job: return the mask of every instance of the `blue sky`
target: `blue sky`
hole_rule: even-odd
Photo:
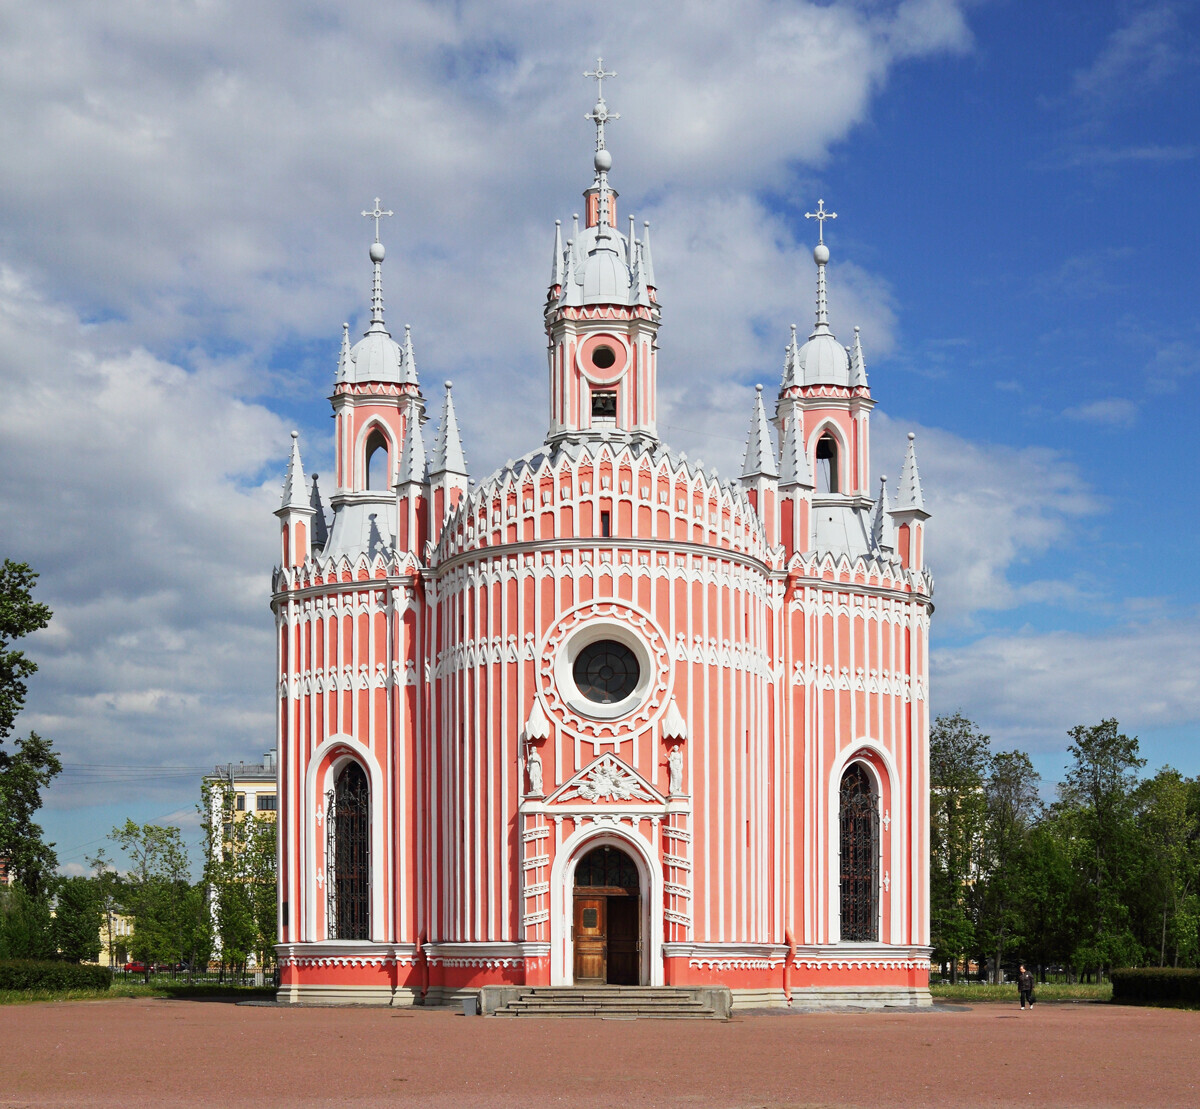
[[[55,739],[69,768],[50,791],[43,824],[73,867],[126,815],[194,824],[197,767],[260,756],[273,737],[269,579],[288,428],[300,428],[306,467],[326,472],[331,459],[327,397],[343,319],[362,331],[370,295],[369,226],[358,214],[377,195],[398,214],[383,225],[388,321],[410,322],[426,395],[450,376],[475,477],[541,441],[547,417],[540,310],[556,217],[568,222],[590,177],[590,69],[598,52],[619,75],[605,90],[620,119],[608,132],[622,212],[651,219],[664,309],[660,364],[664,438],[736,474],[756,381],[777,382],[789,322],[810,326],[813,294],[811,211],[820,197],[840,216],[829,228],[831,322],[845,343],[859,323],[876,401],[874,469],[897,473],[905,431],[917,430],[938,606],[934,624],[934,711],[965,710],[1003,747],[1028,749],[1048,782],[1061,772],[1068,726],[1116,715],[1151,761],[1200,774],[1200,592],[1189,570],[1195,537],[1200,318],[1197,313],[1200,11],[1194,3],[903,2],[682,4],[661,12],[618,1],[600,18],[518,3],[151,5],[131,0],[69,10],[17,0],[0,22],[0,292],[0,515],[7,523],[0,553],[33,563],[57,618],[28,645],[41,665],[22,724]]]

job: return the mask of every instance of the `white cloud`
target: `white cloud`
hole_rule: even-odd
[[[1067,729],[1075,725],[1114,716],[1133,731],[1173,726],[1200,717],[1200,638],[1197,634],[1198,611],[1169,618],[1114,627],[1095,632],[1020,633],[988,636],[969,646],[935,650],[932,659],[935,712],[963,709],[1001,746],[1019,746],[1036,752],[1061,749]]]
[[[1054,547],[1073,545],[1080,522],[1104,507],[1074,464],[1061,452],[1041,447],[1020,448],[969,441],[944,430],[894,422],[877,411],[872,418],[872,460],[877,472],[897,476],[907,431],[915,430],[918,464],[930,520],[926,528],[928,561],[935,578],[938,628],[959,631],[972,627],[978,614],[1008,610],[1024,603],[1071,600],[1082,587],[1068,580],[1028,578],[1028,563]]]
[[[1173,4],[1156,4],[1134,12],[1126,23],[1111,33],[1103,48],[1091,64],[1073,73],[1072,88],[1077,97],[1094,100],[1128,96],[1132,91],[1159,83],[1175,72],[1184,60],[1184,54],[1180,47],[1179,20]]]
[[[1131,427],[1136,422],[1139,411],[1137,403],[1126,398],[1112,397],[1089,402],[1066,409],[1064,415],[1072,419],[1085,422],[1116,427]]]

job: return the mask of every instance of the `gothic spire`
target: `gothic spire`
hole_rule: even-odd
[[[561,228],[561,220],[555,219],[555,233],[553,254],[552,271],[550,282],[552,288],[556,286],[560,287],[565,284],[564,255]]]
[[[800,407],[794,407],[792,414],[785,419],[781,446],[780,487],[796,486],[813,487],[813,481],[804,442],[804,431]]]
[[[315,472],[311,475],[312,479],[310,505],[314,512],[312,527],[312,542],[314,550],[319,551],[323,550],[327,543],[328,533],[323,504],[318,486],[318,474]]]
[[[778,478],[779,474],[767,419],[762,400],[762,386],[757,384],[755,403],[746,449],[742,474],[743,479],[762,477]]]
[[[909,432],[907,449],[901,470],[898,487],[896,511],[915,510],[924,512],[925,508],[915,453],[915,433]]]
[[[405,434],[402,446],[399,469],[397,477],[397,485],[402,487],[408,484],[421,484],[427,480],[427,460],[421,430],[419,413],[414,409],[410,409],[410,415],[406,422]]]
[[[431,474],[449,473],[467,477],[467,469],[452,398],[452,382],[446,380],[445,387],[446,392],[441,425],[435,441],[430,468]]]
[[[851,388],[859,387],[868,388],[866,371],[860,338],[860,327],[854,326],[854,344],[849,350],[850,369],[849,384]]]
[[[895,551],[894,527],[889,512],[886,487],[888,479],[886,475],[881,475],[879,496],[872,515],[871,530],[872,547],[877,551]]]
[[[299,431],[292,430],[291,435],[292,441],[290,457],[285,478],[281,505],[282,509],[296,508],[309,509],[309,501],[298,444]]]
[[[596,145],[594,157],[595,178],[593,187],[598,190],[598,222],[602,236],[604,229],[613,225],[607,176],[612,164],[612,157],[605,145],[605,124],[620,118],[619,113],[610,113],[604,100],[602,88],[604,79],[617,77],[616,72],[606,72],[603,67],[602,58],[598,58],[595,71],[585,72],[583,76],[597,80],[597,102],[586,118],[594,123],[596,128]]]

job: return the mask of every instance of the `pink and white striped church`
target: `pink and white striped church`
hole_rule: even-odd
[[[911,434],[891,508],[884,479],[871,482],[869,424],[873,402],[858,334],[844,347],[828,326],[824,224],[836,215],[816,205],[816,318],[806,342],[790,341],[772,414],[758,387],[740,481],[723,481],[658,438],[656,383],[660,304],[648,228],[621,232],[605,134],[604,69],[596,66],[594,177],[568,239],[557,224],[544,317],[548,341],[549,428],[541,445],[474,484],[470,479],[448,382],[434,435],[407,328],[399,342],[385,325],[377,200],[370,327],[354,346],[344,330],[334,389],[336,485],[326,510],[314,479],[306,481],[295,436],[280,509],[281,563],[273,578],[278,667],[281,1001],[446,1004],[489,985],[675,985],[729,987],[735,1006],[838,1003],[928,1004],[928,633],[933,582],[923,562],[925,511]]]

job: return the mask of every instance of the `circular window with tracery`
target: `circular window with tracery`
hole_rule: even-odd
[[[572,674],[576,687],[583,696],[595,704],[608,705],[622,701],[635,691],[640,679],[641,669],[636,654],[625,644],[614,640],[604,639],[589,643],[580,650],[573,663]]]

